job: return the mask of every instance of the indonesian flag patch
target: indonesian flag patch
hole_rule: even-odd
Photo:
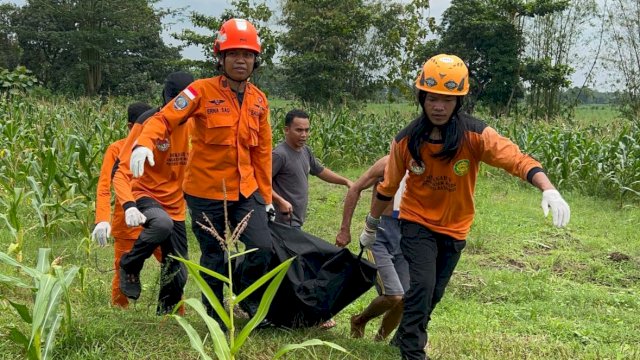
[[[193,100],[198,94],[196,90],[191,86],[189,86],[183,90],[184,94],[191,100]]]
[[[189,101],[194,99],[198,94],[196,90],[191,86],[190,86],[186,88],[185,88],[182,93],[175,98],[174,103],[174,108],[177,110],[182,110],[186,108],[189,104]]]

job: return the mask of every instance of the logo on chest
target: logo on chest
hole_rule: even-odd
[[[467,159],[463,159],[458,161],[454,164],[453,169],[454,173],[458,176],[462,176],[466,175],[469,171],[470,169],[470,161]]]
[[[424,164],[419,164],[413,159],[411,159],[409,163],[409,168],[411,172],[417,175],[420,175],[424,173],[425,171],[425,169]]]
[[[168,139],[163,139],[161,140],[157,140],[155,146],[156,144],[156,149],[161,152],[165,152],[169,150],[170,146],[170,143]]]

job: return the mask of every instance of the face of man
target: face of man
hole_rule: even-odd
[[[289,146],[297,150],[302,148],[306,143],[309,137],[310,129],[310,122],[308,118],[294,117],[290,125],[285,127],[285,140]]]
[[[256,54],[250,50],[242,49],[232,49],[225,52],[222,58],[222,64],[224,71],[230,79],[237,81],[244,81],[249,78],[253,71],[256,58]]]
[[[437,94],[428,92],[424,102],[424,109],[431,123],[437,126],[446,124],[452,116],[457,104],[457,96]]]

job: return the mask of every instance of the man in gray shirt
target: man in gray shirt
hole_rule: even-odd
[[[314,175],[327,182],[351,187],[351,181],[322,166],[314,156],[310,148],[305,144],[309,137],[310,123],[308,114],[301,110],[295,109],[287,113],[285,119],[285,140],[272,150],[272,176],[273,202],[276,208],[276,221],[296,227],[301,228],[305,220],[308,202],[308,174]]]

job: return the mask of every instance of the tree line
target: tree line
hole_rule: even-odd
[[[98,94],[131,95],[149,91],[171,71],[185,68],[200,77],[214,75],[212,47],[215,33],[223,21],[232,17],[248,18],[259,28],[263,42],[262,65],[253,80],[273,95],[322,104],[340,104],[355,101],[402,101],[413,98],[412,83],[424,59],[441,52],[455,53],[469,63],[472,90],[465,106],[470,110],[480,105],[496,116],[520,112],[541,119],[554,118],[576,104],[603,99],[618,103],[627,118],[638,119],[640,112],[640,5],[636,0],[618,0],[600,5],[594,0],[453,0],[439,23],[429,16],[429,0],[283,0],[276,9],[259,0],[236,0],[219,16],[157,8],[157,0],[27,0],[24,6],[0,4],[0,68],[11,69],[22,64],[47,88],[55,92],[92,95]],[[174,15],[185,15],[194,28],[173,35],[182,45],[175,47],[166,45],[161,38],[162,26]],[[199,45],[206,60],[183,60],[179,52],[182,46]],[[584,84],[571,84],[570,79],[577,66],[590,69]],[[611,94],[595,98],[596,93]],[[601,89],[602,78],[607,86]]]

